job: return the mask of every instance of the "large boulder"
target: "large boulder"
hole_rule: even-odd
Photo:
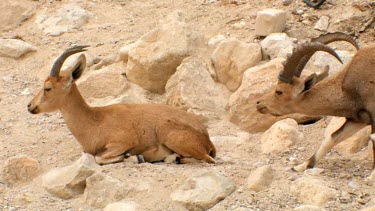
[[[268,58],[272,59],[279,58],[286,58],[287,54],[291,54],[293,50],[293,49],[296,45],[297,39],[288,37],[288,35],[284,33],[273,33],[269,35],[260,43],[262,48],[263,57],[268,59]]]
[[[84,198],[87,203],[92,206],[98,208],[103,208],[109,204],[114,202],[119,201],[127,197],[132,189],[128,184],[119,180],[99,172],[94,174],[87,179],[86,188],[84,192]]]
[[[36,4],[31,1],[27,0],[16,0],[18,1],[10,0],[1,0],[0,3],[0,12],[2,15],[1,14],[0,19],[1,25],[0,30],[6,30],[13,29],[18,26],[33,15],[34,13],[33,9],[35,8]]]
[[[66,4],[61,8],[56,11],[50,11],[51,15],[43,14],[36,18],[36,22],[46,35],[54,36],[58,36],[66,32],[74,31],[80,28],[89,21],[90,15],[87,11],[76,5],[72,4]]]
[[[222,176],[215,173],[207,172],[189,179],[178,189],[171,194],[171,197],[173,201],[180,203],[190,210],[206,210],[210,208],[223,199],[230,195],[235,189],[235,185],[232,181],[227,178]]]
[[[249,68],[254,66],[262,60],[262,55],[260,45],[255,43],[246,43],[239,40],[235,38],[231,38],[221,42],[215,50],[212,55],[211,60],[215,70],[218,81],[226,86],[229,90],[234,91],[240,86],[242,80],[243,72]]]
[[[298,123],[302,123],[317,120],[321,117],[308,116],[299,114],[286,115],[277,117],[268,114],[262,114],[257,111],[256,104],[260,97],[269,92],[275,89],[278,80],[277,76],[279,72],[283,68],[282,64],[283,58],[276,58],[266,63],[250,68],[245,71],[241,85],[231,96],[229,100],[229,115],[230,121],[238,125],[243,129],[249,132],[263,132],[276,122],[286,118],[294,118]],[[306,70],[301,74],[310,74],[311,71]]]
[[[36,51],[36,48],[28,43],[21,40],[15,39],[0,39],[0,57],[18,58],[30,52],[32,52]]]
[[[293,182],[293,183],[291,187],[291,192],[301,203],[309,205],[321,206],[330,201],[334,200],[336,196],[337,192],[337,191],[329,187],[329,184],[323,180],[312,177],[302,177]]]
[[[126,71],[127,76],[130,81],[137,84],[149,91],[160,94],[165,92],[165,86],[168,80],[174,73],[183,60],[190,55],[198,42],[202,37],[197,35],[195,31],[187,24],[181,20],[181,12],[176,12],[171,14],[163,24],[159,27],[144,35],[132,45],[128,51],[128,59]]]
[[[3,171],[3,179],[9,183],[12,184],[19,182],[29,182],[39,175],[40,171],[40,167],[38,161],[34,159],[24,155],[20,155],[9,158],[5,161]]]
[[[220,116],[224,114],[228,99],[231,93],[222,85],[214,82],[205,66],[205,64],[195,57],[189,57],[183,61],[181,65],[177,69],[176,73],[169,79],[166,85],[166,90],[167,104],[179,107],[197,114],[201,111],[204,111],[215,116]]]
[[[298,131],[298,125],[296,121],[292,119],[285,119],[275,123],[262,135],[261,141],[262,145],[261,144],[261,149],[263,153],[268,153],[277,154],[282,152],[288,149],[292,144],[300,142],[304,139],[303,133]]]
[[[93,174],[98,170],[99,166],[95,161],[94,157],[89,154],[85,154],[72,165],[60,168],[56,168],[51,170],[45,174],[42,178],[42,186],[50,193],[60,198],[67,199],[72,198],[83,193],[86,186],[86,179]]]

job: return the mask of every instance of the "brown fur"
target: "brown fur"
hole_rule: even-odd
[[[130,105],[111,105],[103,107],[90,107],[84,100],[81,95],[75,82],[79,78],[74,78],[75,75],[80,76],[85,67],[86,61],[84,55],[81,55],[73,69],[59,73],[61,74],[57,77],[49,76],[45,82],[43,88],[34,98],[28,106],[29,111],[34,114],[53,111],[60,110],[64,118],[69,129],[81,145],[86,153],[94,155],[98,163],[104,164],[121,161],[128,155],[143,155],[145,160],[149,162],[162,161],[175,153],[179,155],[183,164],[185,159],[193,158],[210,163],[215,163],[216,150],[209,138],[208,132],[198,117],[180,109],[165,105],[148,104]]]
[[[274,92],[270,92],[264,96],[258,101],[257,106],[258,111],[262,113],[270,113],[274,115],[283,115],[293,113],[298,113],[310,115],[321,115],[347,117],[347,121],[342,127],[332,134],[329,140],[325,140],[319,149],[311,159],[294,169],[299,170],[303,170],[309,167],[313,167],[320,158],[333,147],[367,125],[372,125],[372,131],[375,132],[375,45],[370,45],[359,50],[355,55],[349,64],[346,65],[342,71],[317,83],[316,82],[316,75],[312,75],[306,78],[300,77],[293,77],[293,83],[291,84],[279,81]],[[305,86],[309,84],[312,86]]]

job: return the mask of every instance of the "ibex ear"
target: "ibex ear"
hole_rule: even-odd
[[[75,64],[71,70],[72,82],[72,83],[78,79],[79,78],[80,78],[83,72],[86,68],[86,58],[84,54],[81,54],[78,58]]]
[[[325,66],[324,70],[320,72],[317,73],[317,79],[316,83],[317,83],[322,80],[328,77],[329,75],[329,65]]]
[[[305,92],[311,89],[317,82],[317,75],[314,73],[312,74],[308,77],[305,79],[304,85],[304,88],[301,93]]]

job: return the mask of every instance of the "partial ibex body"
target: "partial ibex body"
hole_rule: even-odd
[[[86,152],[94,155],[97,162],[103,164],[121,161],[128,155],[142,155],[145,161],[151,162],[164,160],[177,154],[181,163],[191,162],[193,158],[211,163],[215,162],[214,158],[216,153],[215,147],[210,140],[207,130],[198,117],[185,111],[170,106],[153,104],[145,105],[113,105],[102,107],[90,107],[82,97],[75,82],[82,74],[85,68],[86,60],[84,54],[79,57],[74,67],[69,70],[60,73],[61,66],[65,59],[72,54],[84,51],[86,46],[79,46],[68,49],[59,57],[52,68],[51,73],[45,82],[43,88],[28,105],[28,109],[31,113],[35,114],[60,110],[66,122],[67,126]]]
[[[305,43],[298,47],[284,64],[284,69],[280,72],[278,84],[275,91],[271,92],[264,96],[258,101],[257,106],[258,111],[262,113],[269,113],[277,116],[293,113],[299,113],[309,115],[320,115],[346,117],[346,121],[344,125],[332,134],[330,139],[325,140],[314,155],[306,162],[294,168],[296,171],[302,171],[307,168],[311,168],[334,146],[352,135],[367,125],[371,125],[374,134],[375,130],[375,45],[371,45],[363,48],[356,53],[350,62],[346,65],[342,71],[317,83],[317,75],[313,74],[305,78],[300,77],[301,72],[311,56],[317,51],[324,51],[329,53],[341,61],[333,49],[325,45],[330,42],[340,40],[335,38],[333,34],[325,36],[332,36],[327,40],[323,37],[315,42]],[[347,41],[351,42],[358,49],[359,47],[348,37]],[[342,37],[342,33],[335,34]],[[375,170],[371,176],[375,176]],[[375,139],[371,138],[374,143]]]

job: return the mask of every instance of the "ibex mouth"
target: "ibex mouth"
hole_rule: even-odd
[[[256,106],[258,112],[262,113],[263,114],[267,114],[268,112],[266,111],[268,111],[267,107],[259,104]]]
[[[38,113],[37,108],[38,110],[38,106],[32,107],[31,106],[29,103],[28,107],[28,111],[32,114],[37,114]]]

